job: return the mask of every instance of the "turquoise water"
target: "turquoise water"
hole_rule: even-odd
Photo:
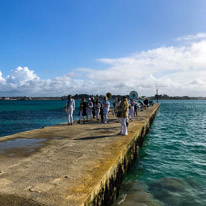
[[[13,134],[24,131],[30,130],[62,123],[67,121],[66,117],[66,113],[64,111],[64,107],[67,101],[0,101],[0,137],[3,136]],[[77,118],[78,108],[78,101],[76,101],[77,108],[74,114],[74,117]]]
[[[130,170],[126,175],[122,185],[119,197],[113,206],[135,206],[133,205],[143,206],[206,206],[206,101],[163,101],[156,116],[155,120],[150,131],[146,137],[144,144],[141,148],[139,158],[135,161]]]
[[[17,133],[21,132],[35,129],[67,122],[67,114],[63,111],[66,104],[66,100],[59,100],[50,101],[52,100],[44,101],[39,100],[35,101],[0,101],[0,137]],[[80,100],[75,100],[76,106],[74,114],[74,120],[79,118],[78,114],[79,112]],[[111,103],[111,108],[113,107]],[[112,103],[112,99],[110,102]]]

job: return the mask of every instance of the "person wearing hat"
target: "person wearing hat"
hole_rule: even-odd
[[[66,105],[67,112],[68,116],[68,125],[72,125],[73,123],[73,113],[75,110],[75,101],[76,100],[72,99],[72,95],[68,95],[67,100],[68,98]]]
[[[127,100],[126,96],[124,96],[122,101],[121,102],[118,110],[121,114],[121,129],[120,134],[125,136],[128,135],[127,128],[127,122],[128,114],[129,104]]]
[[[89,115],[91,118],[92,116],[92,114],[93,104],[91,100],[91,98],[88,99],[87,108],[87,122],[88,120]]]
[[[110,108],[110,104],[107,98],[108,97],[104,97],[104,99],[102,103],[103,113],[103,123],[105,123],[105,125],[108,121],[108,113]]]

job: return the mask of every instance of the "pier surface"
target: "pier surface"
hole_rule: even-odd
[[[0,138],[0,205],[5,206],[68,206],[91,205],[98,205],[109,204],[122,180],[124,174],[135,155],[141,142],[149,128],[160,104],[156,104],[143,111],[139,111],[133,122],[130,122],[128,129],[128,136],[117,135],[120,131],[120,123],[116,123],[115,118],[110,114],[109,124],[100,124],[93,120],[86,124],[79,124],[75,123],[71,126],[65,124],[57,125],[20,133]]]

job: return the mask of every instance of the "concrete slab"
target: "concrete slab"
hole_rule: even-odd
[[[79,124],[75,123],[71,126],[66,124],[58,125],[20,133],[0,138],[0,205],[5,206],[9,205],[20,206],[24,205],[37,206],[43,205],[50,206],[58,206],[101,205],[111,200],[114,196],[117,189],[130,162],[134,157],[134,152],[137,152],[138,148],[141,143],[141,139],[149,128],[152,121],[159,106],[159,103],[139,113],[137,118],[136,116],[134,122],[130,122],[128,129],[129,133],[127,137],[118,135],[120,131],[120,123],[116,123],[115,118],[110,114],[109,124],[100,124],[93,120],[86,124]],[[8,140],[11,144],[18,139],[18,146],[8,147]],[[31,145],[26,144],[24,145],[25,139],[31,139]],[[20,148],[19,144],[21,139],[23,140]]]

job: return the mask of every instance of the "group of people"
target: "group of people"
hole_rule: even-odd
[[[117,122],[121,122],[121,127],[120,134],[123,135],[128,135],[127,126],[128,128],[129,120],[133,122],[134,116],[137,116],[137,113],[138,107],[143,108],[141,104],[142,103],[146,108],[149,104],[148,99],[145,99],[144,102],[137,102],[136,100],[132,99],[131,98],[128,102],[126,95],[121,99],[116,99],[114,103],[113,102],[114,110],[114,114],[117,118]],[[108,97],[104,97],[104,99],[101,103],[98,97],[96,100],[93,98],[89,98],[87,102],[84,98],[81,99],[79,111],[79,118],[78,123],[81,123],[81,120],[83,120],[83,123],[88,122],[89,118],[91,119],[94,118],[99,122],[101,117],[101,122],[106,123],[104,124],[108,123],[108,115],[110,108],[110,103],[107,98]],[[68,99],[67,101],[66,108],[68,116],[68,124],[71,125],[73,124],[73,113],[75,110],[75,101],[76,100],[72,99],[72,95],[68,95]]]
[[[99,121],[101,116],[101,122],[106,123],[104,124],[108,123],[108,115],[110,107],[110,103],[107,98],[108,97],[104,97],[104,99],[101,103],[98,97],[96,100],[93,98],[89,98],[87,103],[85,99],[86,98],[82,98],[80,104],[79,115],[79,119],[78,123],[81,123],[81,120],[83,120],[83,123],[88,122],[89,118],[96,118],[98,122]],[[73,113],[75,110],[75,101],[76,100],[72,99],[72,95],[68,95],[68,99],[66,105],[66,109],[68,116],[68,124],[71,125],[73,124]]]
[[[105,125],[108,121],[108,115],[110,107],[110,103],[107,98],[106,96],[102,102],[101,103],[98,97],[96,100],[93,98],[89,98],[87,103],[84,98],[81,99],[80,106],[79,115],[79,119],[78,123],[80,123],[82,119],[84,124],[86,120],[87,122],[89,118],[96,118],[98,122],[99,121],[101,116],[101,122],[105,123]]]

